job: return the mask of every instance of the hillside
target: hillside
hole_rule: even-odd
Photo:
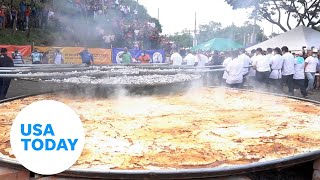
[[[55,46],[78,46],[101,47],[109,48],[112,47],[122,47],[127,46],[132,48],[138,45],[148,48],[158,48],[160,41],[161,26],[157,19],[151,18],[144,7],[133,0],[108,0],[104,2],[107,4],[99,4],[100,1],[86,0],[77,0],[59,1],[59,4],[55,1],[44,1],[35,0],[26,2],[31,6],[30,26],[29,30],[23,31],[23,28],[20,27],[14,35],[11,28],[7,23],[7,30],[0,29],[0,40],[1,44],[14,44],[21,45],[29,44]],[[19,9],[19,1],[14,1],[11,9],[10,1],[6,0],[4,5],[7,7],[7,12],[12,11],[14,8]],[[49,19],[45,27],[41,26],[43,19]]]

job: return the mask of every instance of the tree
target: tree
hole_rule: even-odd
[[[301,25],[302,25],[316,29],[320,22],[320,15],[319,17],[320,9],[320,5],[319,7],[320,0],[250,0],[246,1],[240,0],[224,0],[235,9],[242,8],[252,8],[252,10],[250,18],[256,18],[260,20],[264,19],[271,23],[276,25],[282,29],[285,32]],[[292,23],[291,19],[293,19],[297,22]]]
[[[173,41],[180,47],[192,47],[193,43],[193,36],[191,35],[191,31],[190,31],[186,29],[184,30],[180,33],[175,33],[175,34],[168,37],[169,41]]]
[[[255,41],[256,42],[261,42],[268,38],[266,37],[264,33],[262,28],[258,25],[255,26],[249,23],[250,22],[245,22],[244,25],[239,27],[233,24],[229,26],[223,28],[220,23],[212,22],[210,22],[206,25],[200,25],[199,29],[200,29],[198,36],[197,34],[198,42],[201,43],[205,42],[214,38],[226,38],[231,39],[239,43],[240,44],[246,45],[251,43],[253,31],[254,27],[256,29],[257,35]]]
[[[218,35],[217,33],[222,29],[222,27],[221,23],[219,23],[211,21],[207,24],[201,25],[199,27],[199,34],[197,36],[198,42],[201,43],[209,40]]]

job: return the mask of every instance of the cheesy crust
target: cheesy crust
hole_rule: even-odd
[[[67,104],[77,112],[83,122],[86,133],[86,142],[84,150],[80,158],[74,166],[76,168],[86,168],[104,170],[112,169],[131,170],[138,170],[179,169],[217,167],[248,164],[254,162],[260,162],[292,156],[320,149],[320,107],[312,103],[252,92],[225,89],[201,88],[184,93],[167,96],[123,97],[108,99],[89,99],[82,97],[69,97],[59,94],[39,95],[0,104],[0,156],[8,158],[14,158],[11,152],[9,135],[12,122],[21,109],[35,101],[44,100],[56,100]]]

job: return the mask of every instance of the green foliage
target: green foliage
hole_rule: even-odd
[[[13,34],[11,29],[7,29],[3,30],[3,28],[0,32],[0,40],[1,44],[16,45],[32,45],[33,42],[36,45],[47,45],[48,41],[53,40],[54,40],[54,38],[55,34],[52,34],[45,31],[39,30],[34,30],[34,33],[31,33],[29,38],[27,38],[26,32],[18,31],[14,34]]]
[[[181,32],[183,33],[175,33],[175,35],[173,35],[169,36],[169,40],[172,41],[173,41],[181,47],[192,47],[193,43],[193,37],[191,33],[193,32],[186,30],[185,30],[183,31]]]
[[[207,24],[200,25],[199,28],[199,32],[197,35],[198,44],[208,41],[214,38],[227,38],[232,40],[238,43],[246,46],[246,45],[250,44],[250,37],[252,34],[254,27],[254,25],[250,24],[247,22],[242,26],[238,27],[239,26],[231,25],[226,27],[222,27],[221,23],[219,23],[211,21]],[[181,47],[191,47],[193,43],[193,35],[192,37],[193,32],[186,30],[182,31],[182,33],[177,33],[168,37],[170,41],[174,41]],[[256,25],[257,37],[256,42],[261,42],[267,39],[267,37],[264,33],[262,28],[260,26]]]
[[[198,43],[202,43],[212,39],[215,38],[226,38],[231,39],[240,44],[249,44],[249,37],[252,33],[254,28],[254,25],[250,24],[247,22],[242,26],[238,27],[239,26],[232,25],[222,28],[221,23],[211,22],[207,25],[201,25],[200,27],[200,31],[198,37]],[[261,27],[257,25],[256,24],[257,36],[256,42],[261,42],[267,39]]]
[[[316,29],[320,24],[320,15],[319,17],[320,10],[319,6],[320,0],[260,0],[224,0],[235,9],[242,8],[252,8],[251,18],[263,19],[268,21],[273,24],[274,24],[281,28],[285,32],[294,28],[298,26],[302,25]],[[295,21],[290,20],[294,19]]]

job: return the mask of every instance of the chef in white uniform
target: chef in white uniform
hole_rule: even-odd
[[[304,82],[305,84],[305,62],[303,57],[301,56],[303,55],[302,51],[296,53],[297,57],[295,59],[295,63],[294,61],[295,67],[294,65],[295,72],[293,77],[294,81],[294,84],[300,89],[301,93],[302,94],[304,98],[308,98],[308,94]]]
[[[226,69],[227,74],[228,74],[226,82],[231,88],[239,88],[242,86],[243,82],[243,69],[244,65],[243,64],[243,60],[240,59],[238,55],[239,55],[238,51],[234,51],[236,52],[233,52],[233,58],[235,58],[231,61],[229,63]]]
[[[226,70],[226,69],[228,65],[232,60],[232,54],[231,53],[227,53],[226,55],[226,59],[222,62],[224,63],[222,64],[225,69],[223,76],[224,81],[226,81],[228,76],[228,74]]]
[[[184,59],[185,63],[186,61],[187,66],[194,66],[195,64],[195,55],[190,51],[192,50],[187,50],[187,54],[188,53],[186,57]]]
[[[172,55],[171,56],[170,60],[171,60],[173,66],[181,66],[182,64],[183,59],[181,55],[176,51],[178,50],[174,50]]]
[[[282,56],[281,55],[281,51],[278,47],[274,49],[274,55],[271,59],[271,72],[269,78],[270,86],[272,87],[272,91],[275,92],[281,92],[281,87],[282,71],[283,63],[284,61]]]
[[[246,56],[246,52],[245,49],[241,49],[240,51],[239,60],[243,62],[243,75],[244,77],[243,84],[245,83],[248,75],[249,75],[249,70],[252,68],[248,67],[252,64],[252,60],[247,54]],[[252,73],[250,75],[252,76],[254,72],[250,72]]]
[[[267,85],[269,79],[271,67],[270,69],[270,62],[267,58],[267,57],[262,54],[263,52],[261,48],[257,48],[256,52],[256,56],[253,60],[253,69],[257,70],[256,71],[256,79],[257,83],[261,86],[263,85]]]
[[[283,65],[282,76],[281,86],[281,90],[283,90],[284,84],[286,83],[288,87],[289,91],[289,95],[293,96],[294,94],[294,86],[293,82],[294,68],[294,57],[289,51],[288,47],[284,46],[283,48],[282,46],[282,51],[283,55],[282,56],[284,61]]]
[[[205,65],[209,62],[209,58],[200,52],[199,51],[195,57],[195,62],[197,63],[197,67],[202,67],[207,66]]]

